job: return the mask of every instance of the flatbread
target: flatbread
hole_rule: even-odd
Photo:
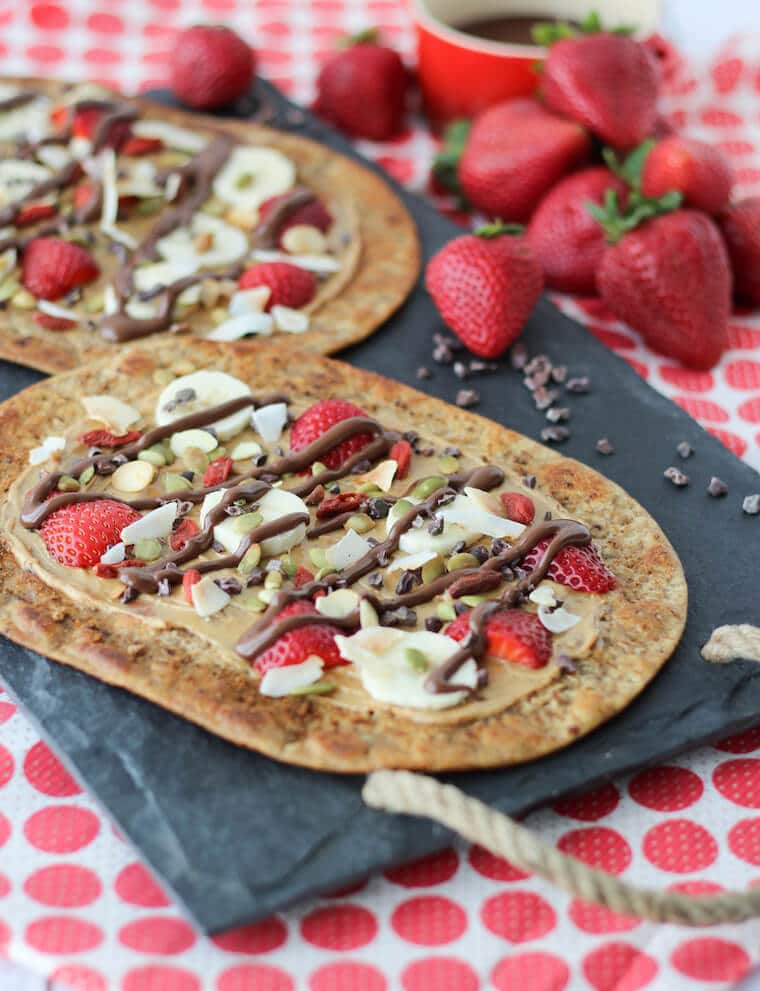
[[[505,707],[460,718],[419,718],[415,712],[371,703],[356,708],[334,705],[327,696],[264,698],[249,665],[233,653],[210,648],[209,641],[190,629],[162,626],[146,613],[145,623],[128,611],[143,601],[118,609],[81,591],[75,599],[20,567],[10,547],[18,554],[17,511],[6,508],[0,518],[0,630],[18,643],[145,697],[227,739],[283,761],[331,771],[362,772],[381,767],[404,767],[432,771],[491,767],[527,761],[571,743],[628,705],[660,669],[677,645],[686,620],[687,588],[680,562],[664,534],[647,512],[618,486],[587,467],[504,427],[388,380],[338,362],[307,355],[285,355],[272,347],[247,348],[198,342],[191,357],[176,357],[173,341],[162,339],[120,353],[116,358],[33,386],[0,406],[0,433],[12,441],[0,466],[0,488],[5,495],[17,475],[29,471],[28,451],[48,435],[63,433],[82,420],[81,396],[92,394],[128,395],[144,398],[150,410],[159,390],[153,377],[185,375],[190,369],[211,368],[229,372],[249,383],[255,395],[282,389],[302,409],[319,398],[338,397],[358,404],[387,428],[414,430],[440,447],[455,444],[473,462],[499,465],[511,480],[535,474],[535,494],[570,518],[586,521],[603,558],[619,580],[616,588],[602,596],[584,596],[594,602],[594,633],[578,657],[574,674],[554,667],[546,679]]]
[[[340,254],[342,266],[340,273],[329,278],[310,309],[310,328],[303,334],[277,333],[277,341],[285,348],[324,354],[332,353],[368,337],[401,305],[417,279],[420,262],[419,246],[415,224],[399,199],[380,177],[353,161],[312,140],[254,123],[224,120],[172,109],[141,98],[118,97],[119,102],[135,106],[141,114],[199,133],[229,135],[241,143],[266,146],[281,151],[296,164],[298,180],[322,200],[335,217],[333,236],[345,243]],[[65,330],[46,330],[33,321],[30,312],[9,306],[0,311],[0,357],[52,373],[73,369],[88,361],[106,356],[123,345],[105,340],[98,331],[81,326]],[[37,90],[59,100],[71,85],[46,79],[0,78],[0,86],[11,85]],[[189,325],[191,335],[205,336],[214,326],[205,310],[177,321]],[[245,345],[255,347],[259,338],[248,337]],[[102,251],[96,260],[109,264]],[[181,336],[184,347],[190,335]],[[97,231],[97,220],[88,226]]]

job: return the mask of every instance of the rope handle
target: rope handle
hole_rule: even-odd
[[[564,854],[519,823],[449,784],[444,785],[430,776],[404,771],[379,770],[369,775],[363,789],[363,800],[371,807],[391,812],[428,817],[457,832],[470,842],[479,844],[517,867],[546,879],[571,895],[621,913],[655,922],[697,926],[738,923],[760,916],[760,888],[696,896],[675,892],[663,892],[630,884]],[[725,663],[737,657],[760,661],[760,628],[745,624],[717,628],[702,651],[704,659],[716,663]]]

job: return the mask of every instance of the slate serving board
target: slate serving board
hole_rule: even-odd
[[[0,676],[39,728],[202,927],[212,933],[259,918],[304,897],[336,888],[367,874],[447,845],[451,834],[429,822],[371,812],[359,797],[363,778],[318,773],[285,766],[230,745],[147,702],[2,640],[0,644]],[[523,335],[532,353],[544,352],[594,381],[591,395],[573,398],[572,438],[561,449],[613,477],[656,516],[682,557],[690,585],[689,623],[679,649],[649,689],[621,715],[565,751],[514,769],[449,776],[460,788],[514,815],[753,724],[760,718],[760,666],[746,661],[717,667],[703,662],[698,650],[717,624],[760,621],[757,563],[760,519],[741,514],[741,497],[760,489],[760,477],[671,402],[655,392],[624,362],[582,328],[542,300]],[[376,336],[340,355],[344,360],[416,386],[415,368],[430,363],[431,334],[441,326],[431,304],[419,285],[405,307]],[[517,375],[505,365],[498,373],[472,381],[483,397],[477,411],[536,438],[544,423]],[[259,83],[257,93],[279,121],[356,158],[349,144],[329,128],[295,110],[272,88]],[[418,224],[426,257],[460,231],[426,204],[396,187]],[[661,475],[676,459],[675,446],[686,439],[697,452],[685,465],[693,483],[687,490],[675,490]],[[0,361],[0,399],[42,378],[41,374]],[[422,384],[429,393],[451,401],[460,384],[450,368],[436,367],[433,379]],[[728,499],[711,500],[704,491],[712,473],[724,479],[731,489]],[[610,436],[619,453],[603,459],[593,447],[600,435]]]

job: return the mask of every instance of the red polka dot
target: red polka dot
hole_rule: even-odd
[[[631,780],[628,787],[630,796],[638,803],[650,809],[663,812],[670,812],[683,809],[693,804],[702,796],[704,788],[701,780],[697,774],[684,768],[667,766],[663,766],[642,771]]]
[[[649,369],[647,365],[642,362],[627,355],[622,355],[622,356],[640,377],[646,380],[649,378]]]
[[[586,315],[592,319],[612,322],[617,320],[616,316],[612,313],[604,302],[599,297],[575,298],[576,305],[586,313]]]
[[[11,825],[8,819],[0,812],[0,847],[2,847],[7,841],[11,834]]]
[[[728,347],[734,349],[752,349],[760,346],[760,329],[755,329],[741,325],[729,325],[728,332]]]
[[[387,984],[385,977],[377,968],[369,964],[352,961],[347,961],[327,964],[314,971],[309,978],[309,991],[385,991]],[[250,991],[259,991],[257,987]]]
[[[83,57],[88,63],[101,65],[108,64],[114,64],[121,61],[121,56],[119,52],[114,50],[100,47],[93,47],[84,51]]]
[[[753,389],[760,388],[760,362],[748,360],[738,360],[727,363],[724,369],[724,374],[727,382],[736,389]]]
[[[450,880],[456,872],[459,864],[458,854],[452,849],[448,849],[419,859],[415,862],[385,871],[385,876],[388,880],[405,887],[427,887],[436,885]]]
[[[485,927],[495,934],[514,943],[520,943],[543,937],[556,926],[556,914],[551,906],[545,899],[534,893],[520,890],[501,893],[486,900],[481,908],[481,917]]]
[[[371,942],[377,933],[378,925],[374,915],[365,908],[349,904],[331,906],[317,909],[308,914],[301,922],[301,934],[307,942],[324,949],[335,950],[354,950]]]
[[[90,15],[87,20],[87,25],[90,30],[94,32],[112,34],[122,33],[124,30],[124,24],[123,19],[113,14],[97,12]]]
[[[38,791],[46,795],[57,797],[68,797],[81,793],[82,789],[66,769],[58,758],[47,746],[42,740],[30,747],[24,759],[24,774],[31,785]]]
[[[65,52],[61,47],[54,45],[40,45],[29,46],[26,50],[26,54],[29,59],[37,62],[51,64],[65,60]]]
[[[28,818],[24,826],[24,832],[31,845],[42,851],[52,853],[72,853],[86,846],[94,840],[100,829],[100,822],[94,813],[86,809],[71,805],[48,806]]]
[[[751,423],[756,423],[760,422],[760,396],[747,400],[738,407],[737,412],[741,418]]]
[[[559,839],[557,846],[564,853],[574,857],[593,867],[597,867],[613,874],[620,874],[629,866],[632,856],[629,844],[618,831],[603,827],[589,827],[568,832]]]
[[[40,952],[50,954],[84,953],[100,945],[103,939],[103,934],[99,927],[87,921],[69,916],[51,916],[35,920],[27,926],[24,937],[27,945]]]
[[[446,944],[460,938],[467,928],[467,916],[464,910],[452,900],[439,896],[420,896],[406,901],[397,906],[391,917],[391,924],[395,932],[402,938],[417,945],[433,946]]]
[[[714,65],[711,70],[711,75],[717,91],[722,94],[728,93],[735,89],[740,80],[745,68],[743,61],[735,56],[721,61]]]
[[[644,836],[642,847],[644,854],[651,863],[663,870],[679,873],[686,873],[703,869],[713,863],[718,854],[717,844],[713,837],[704,827],[693,821],[684,819],[673,819],[661,823],[651,828]]]
[[[713,773],[713,784],[724,797],[738,805],[749,808],[760,808],[760,759],[744,758],[735,760],[727,761],[717,767]]]
[[[529,991],[563,991],[567,986],[570,976],[570,971],[564,961],[552,954],[537,952],[511,956],[498,962],[491,973],[491,982],[498,991],[515,991],[520,988]]]
[[[614,784],[609,783],[585,794],[560,800],[553,805],[554,811],[564,816],[584,821],[596,821],[611,813],[617,806],[619,802],[619,793]]]
[[[114,886],[119,897],[127,903],[143,907],[155,908],[168,906],[170,902],[166,895],[147,869],[142,864],[135,862],[124,867],[117,877]]]
[[[711,390],[714,386],[714,377],[709,371],[698,371],[684,368],[680,366],[661,365],[658,370],[662,378],[669,383],[681,389],[691,392],[703,392]]]
[[[706,430],[719,440],[733,453],[738,457],[742,457],[746,451],[747,443],[743,438],[732,432],[715,427],[709,426]]]
[[[715,127],[735,127],[743,125],[743,118],[738,114],[721,107],[714,107],[702,111],[701,116],[701,120],[706,126]]]
[[[279,968],[262,964],[251,964],[237,966],[227,969],[217,978],[216,987],[217,991],[294,991],[295,987],[289,975]],[[153,991],[164,991],[156,987]],[[341,991],[336,986],[335,991]]]
[[[233,953],[261,954],[269,952],[284,944],[287,938],[287,928],[283,921],[277,916],[273,916],[266,919],[237,928],[211,937],[212,941],[221,949]]]
[[[401,974],[401,985],[404,991],[477,991],[481,984],[477,974],[465,961],[454,958],[439,957],[418,960],[408,965]],[[351,987],[359,989],[359,984]],[[350,991],[348,987],[344,991]]]
[[[0,725],[8,721],[16,712],[16,706],[12,703],[4,701],[0,701]]]
[[[0,921],[0,954],[7,955],[7,951],[12,935],[10,929],[4,922]]]
[[[123,926],[119,932],[119,942],[128,948],[142,953],[168,955],[184,952],[195,944],[196,937],[192,927],[184,920],[173,918],[155,916],[137,919]]]
[[[760,726],[757,726],[738,734],[733,735],[722,740],[714,745],[716,749],[731,753],[740,754],[749,753],[760,748]]]
[[[627,350],[636,348],[636,342],[629,336],[618,331],[598,326],[593,324],[589,324],[587,329],[591,330],[595,337],[612,349],[619,350]]]
[[[754,184],[760,181],[760,168],[750,166],[737,168],[735,170],[735,178],[737,183],[748,184]]]
[[[156,965],[151,965],[132,969],[125,976],[122,982],[121,991],[200,991],[201,986],[197,977],[185,969]]]
[[[712,937],[703,937],[688,940],[681,944],[671,955],[671,963],[679,972],[693,979],[703,981],[739,981],[748,971],[751,964],[749,956],[739,944]]]
[[[76,964],[67,964],[56,969],[50,975],[51,982],[57,982],[75,991],[107,991],[108,985],[105,977],[100,973],[92,968]]]
[[[0,873],[0,898],[5,897],[11,890],[11,883],[9,879],[4,875]]]
[[[90,904],[98,898],[103,888],[96,873],[88,868],[71,864],[59,864],[42,868],[29,875],[24,883],[24,891],[37,902],[53,907],[64,908],[83,907]]]
[[[733,854],[742,860],[756,866],[760,865],[760,818],[742,820],[732,827],[728,834],[728,845]]]
[[[667,890],[672,891],[681,892],[686,894],[701,895],[718,893],[724,890],[723,886],[716,882],[701,880],[691,880],[678,882],[668,885]]]
[[[69,23],[69,18],[65,8],[66,7],[55,4],[35,4],[30,11],[30,17],[34,25],[38,28],[48,30],[60,30],[66,28]]]
[[[505,882],[519,881],[528,878],[530,874],[514,866],[506,860],[494,854],[482,847],[475,845],[470,848],[468,856],[470,864],[478,873],[493,880]]]
[[[5,746],[0,745],[0,788],[6,785],[12,778],[14,771],[14,762],[13,757]]]
[[[686,396],[675,396],[672,400],[692,416],[701,420],[706,420],[719,423],[726,423],[729,419],[729,415],[727,411],[716,402],[702,398]]]
[[[604,907],[578,899],[574,899],[569,908],[569,915],[574,924],[582,931],[591,934],[602,934],[628,931],[637,927],[642,921],[638,918],[618,913]]]
[[[587,980],[596,991],[637,991],[651,982],[657,973],[658,965],[652,957],[625,943],[609,943],[590,952],[583,961],[582,968]]]

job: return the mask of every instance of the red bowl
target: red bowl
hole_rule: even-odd
[[[418,38],[418,73],[427,112],[434,125],[439,126],[457,117],[470,117],[487,107],[506,99],[525,95],[535,91],[540,77],[536,67],[546,52],[541,46],[487,40],[458,30],[455,24],[500,16],[529,16],[580,19],[592,8],[599,11],[605,24],[635,23],[638,33],[649,33],[657,27],[660,0],[597,0],[591,4],[586,0],[538,0],[534,3],[516,0],[423,0],[413,0],[412,6]]]

